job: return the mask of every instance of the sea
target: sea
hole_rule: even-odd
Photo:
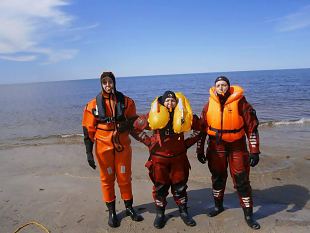
[[[249,71],[165,75],[130,77],[123,77],[115,79],[117,90],[132,98],[135,102],[138,114],[148,112],[151,104],[155,97],[162,95],[164,91],[169,90],[181,92],[189,99],[194,113],[200,115],[204,104],[208,101],[210,88],[217,76],[224,75],[230,79],[231,85],[239,85],[243,87],[247,99],[256,110],[261,130],[272,130],[288,137],[299,137],[303,140],[309,140],[310,136],[310,69],[290,69],[284,70]],[[18,142],[27,140],[54,137],[69,137],[83,134],[81,124],[83,109],[86,103],[97,95],[101,89],[98,76],[92,79],[19,84],[8,84],[0,85],[0,146],[13,141]],[[300,133],[292,136],[291,132],[296,130]]]

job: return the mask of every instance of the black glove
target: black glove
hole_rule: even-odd
[[[206,156],[202,153],[198,153],[197,155],[197,159],[198,159],[200,163],[205,164],[207,160]]]
[[[259,161],[259,153],[250,153],[249,158],[249,162],[251,167],[255,167],[258,163]]]
[[[130,128],[130,124],[128,120],[123,120],[125,121],[117,122],[117,130],[122,133],[123,132],[128,131]]]
[[[93,168],[94,169],[96,169],[96,167],[93,154],[91,153],[93,152],[87,152],[87,159],[89,166]]]

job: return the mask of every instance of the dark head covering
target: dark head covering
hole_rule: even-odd
[[[163,94],[162,99],[163,103],[167,98],[174,98],[176,101],[176,96],[174,92],[169,90],[167,91]]]
[[[112,80],[114,84],[114,91],[116,91],[116,80],[114,74],[111,72],[103,72],[100,77],[100,82],[102,85],[102,81],[104,77],[110,77]]]
[[[228,85],[230,88],[230,82],[228,78],[224,76],[220,76],[216,78],[215,83],[215,84],[219,81],[225,81]]]
[[[165,91],[163,95],[158,98],[159,103],[163,105],[164,105],[165,99],[168,98],[172,98],[177,99],[175,93],[173,91],[167,90],[169,91]]]

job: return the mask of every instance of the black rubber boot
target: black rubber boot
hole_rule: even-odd
[[[108,225],[113,228],[119,227],[120,225],[120,223],[118,219],[117,215],[115,211],[115,201],[111,202],[106,202],[107,208],[108,206],[109,216]]]
[[[243,208],[245,220],[248,226],[255,230],[260,229],[260,224],[256,222],[253,218],[253,208],[251,207],[245,207],[247,208]]]
[[[187,207],[186,205],[180,205],[178,206],[179,208],[180,216],[184,223],[189,226],[196,226],[196,223],[194,219],[188,214]]]
[[[166,222],[165,216],[164,211],[165,213],[165,208],[163,207],[156,207],[156,216],[154,222],[154,224],[153,224],[155,228],[160,229],[164,227]]]
[[[124,200],[124,202],[126,209],[126,215],[132,217],[130,218],[134,221],[137,221],[138,222],[143,220],[144,219],[141,215],[137,214],[137,213],[132,206],[133,202],[133,199],[129,200]]]
[[[219,214],[224,211],[223,202],[223,200],[214,199],[215,205],[213,208],[211,208],[207,214],[209,217],[213,217],[218,215]]]

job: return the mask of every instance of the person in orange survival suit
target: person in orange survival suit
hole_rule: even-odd
[[[95,150],[98,163],[100,167],[100,173],[103,196],[103,200],[105,201],[109,211],[109,217],[108,224],[112,227],[118,227],[120,224],[115,211],[115,194],[114,185],[116,177],[120,189],[121,197],[124,201],[126,209],[126,214],[130,216],[133,221],[142,221],[143,217],[137,214],[132,206],[133,200],[131,178],[131,168],[132,152],[129,135],[133,121],[137,118],[135,105],[134,101],[116,90],[116,81],[113,72],[103,72],[100,78],[102,89],[100,93],[87,104],[84,110],[82,123],[84,135],[84,140],[86,148],[87,159],[90,166],[95,170],[96,167],[93,155],[93,144],[96,144]]]
[[[224,76],[220,76],[215,81],[215,86],[209,89],[210,95],[209,102],[204,106],[201,116],[205,132],[201,138],[197,143],[197,154],[198,160],[202,163],[206,163],[207,159],[209,169],[212,175],[212,184],[215,207],[210,210],[208,216],[213,217],[224,211],[223,200],[227,177],[227,169],[229,163],[230,171],[234,185],[238,192],[240,203],[243,209],[246,222],[252,229],[259,229],[260,225],[253,219],[253,207],[252,192],[249,179],[250,166],[254,167],[259,163],[259,147],[258,120],[255,111],[243,95],[243,89],[238,86],[231,86],[228,78]],[[204,152],[204,146],[206,137],[206,132],[209,136],[207,152],[205,157]],[[250,153],[248,152],[246,140],[247,135],[249,145]]]
[[[152,103],[159,105],[163,108],[170,109],[168,121],[164,123],[165,126],[161,129],[154,129],[152,137],[148,136],[144,130],[151,130],[149,114],[140,116],[134,123],[134,127],[136,131],[136,139],[149,147],[150,155],[149,159],[146,164],[146,166],[149,170],[150,178],[154,184],[153,189],[153,198],[155,202],[156,212],[156,217],[154,221],[154,227],[159,229],[164,227],[166,221],[164,213],[167,203],[166,199],[170,186],[175,201],[179,208],[181,218],[186,225],[195,227],[196,223],[192,217],[188,214],[187,207],[187,203],[188,199],[186,190],[189,173],[190,165],[186,154],[187,148],[196,143],[200,136],[200,132],[196,131],[188,138],[184,141],[184,133],[175,133],[174,130],[173,125],[175,110],[177,103],[176,93],[167,90],[158,100]],[[195,115],[191,120],[190,124],[193,129],[200,129],[199,118]]]

